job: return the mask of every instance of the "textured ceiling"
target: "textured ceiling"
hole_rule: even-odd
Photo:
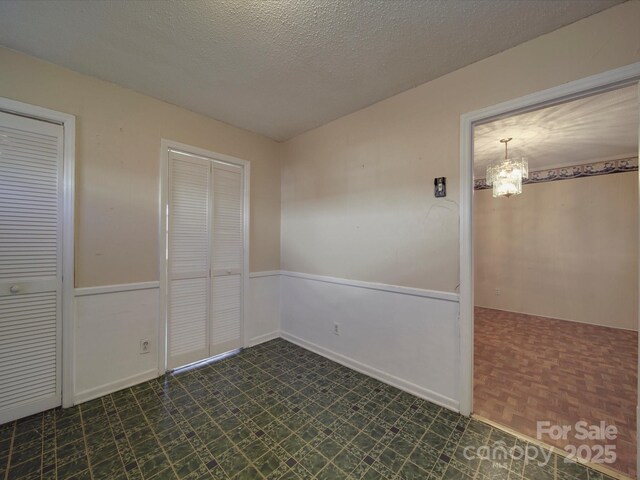
[[[502,138],[513,137],[508,147],[511,153],[526,157],[531,171],[560,166],[576,165],[594,160],[638,155],[638,136],[640,120],[640,106],[638,96],[638,86],[627,87],[499,120],[476,127],[474,131],[474,151],[475,177],[480,178],[485,177],[487,164],[504,157],[504,146],[498,141]]]
[[[5,0],[0,1],[0,43],[83,73],[92,75],[278,140],[284,140],[356,110],[592,14],[616,4],[622,0],[545,0],[517,1],[495,0],[260,0],[143,1]]]

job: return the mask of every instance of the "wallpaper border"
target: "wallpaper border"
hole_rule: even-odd
[[[619,173],[638,171],[638,157],[632,157],[628,158],[590,163],[584,164],[529,172],[529,179],[523,179],[523,184],[531,184],[562,180]],[[474,190],[481,190],[493,188],[487,184],[485,178],[474,179]]]

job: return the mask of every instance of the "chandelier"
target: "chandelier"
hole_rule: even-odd
[[[505,145],[505,156],[503,160],[496,161],[487,167],[486,176],[486,184],[493,187],[493,197],[508,197],[522,193],[522,186],[523,178],[528,178],[528,163],[523,157],[517,158],[508,158],[508,143],[513,138],[504,138],[499,141]]]

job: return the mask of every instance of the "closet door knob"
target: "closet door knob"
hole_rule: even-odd
[[[21,287],[18,285],[12,285],[9,290],[10,290],[10,293],[15,294],[19,293],[21,291]]]

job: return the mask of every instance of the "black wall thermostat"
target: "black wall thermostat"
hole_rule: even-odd
[[[434,179],[434,191],[435,197],[439,198],[440,197],[446,197],[446,177],[438,177]]]

